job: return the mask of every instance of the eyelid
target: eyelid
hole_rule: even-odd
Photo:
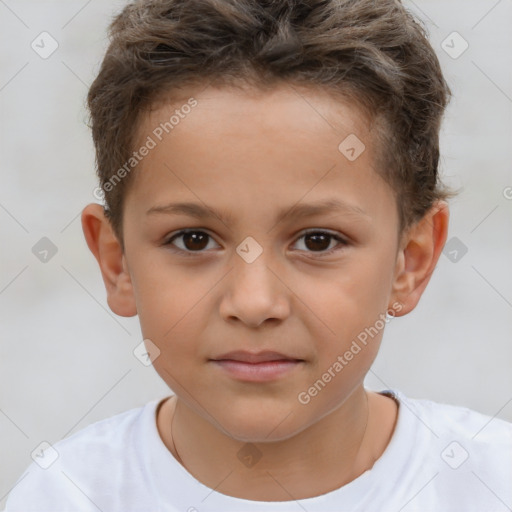
[[[200,227],[196,228],[197,227],[193,227],[191,228],[183,228],[172,232],[165,237],[165,241],[168,242],[179,235],[186,234],[192,232],[203,232],[213,238],[208,229]]]
[[[299,238],[305,235],[313,233],[321,233],[325,234],[330,235],[334,238],[336,238],[336,237],[345,242],[348,243],[348,238],[342,235],[338,232],[327,228],[308,228],[299,232],[296,236],[296,238]]]

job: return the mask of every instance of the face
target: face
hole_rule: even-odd
[[[158,373],[186,405],[232,437],[244,441],[287,439],[319,420],[340,405],[363,380],[379,349],[385,313],[393,304],[392,286],[397,257],[399,222],[394,192],[377,174],[372,130],[356,106],[321,93],[283,86],[267,93],[211,88],[198,92],[194,108],[180,108],[187,100],[153,109],[140,125],[141,146],[151,138],[155,144],[141,160],[125,200],[123,226],[125,245],[124,262],[129,273],[142,332],[160,351],[153,363]],[[255,364],[228,361],[224,354],[234,351],[279,353],[285,361]],[[162,125],[178,109],[181,114],[167,134]]]

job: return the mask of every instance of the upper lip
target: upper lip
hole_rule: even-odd
[[[251,363],[256,363],[281,360],[291,360],[300,361],[301,359],[273,351],[250,352],[248,351],[239,350],[226,353],[213,359],[217,361],[222,360],[232,360]]]

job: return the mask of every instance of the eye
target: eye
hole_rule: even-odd
[[[191,230],[181,230],[170,237],[163,245],[169,246],[172,250],[187,255],[204,252],[208,249],[216,248],[208,245],[213,239],[209,234],[203,231],[190,229]],[[345,240],[338,235],[326,231],[319,230],[303,233],[297,240],[296,244],[304,238],[303,247],[298,250],[305,250],[306,252],[319,253],[318,256],[323,256],[341,249],[348,244]],[[333,246],[332,243],[335,241],[338,243]],[[221,246],[215,243],[217,247]]]
[[[341,249],[348,244],[345,240],[338,235],[325,231],[318,230],[314,231],[313,230],[302,234],[298,239],[299,242],[304,239],[303,245],[305,249],[300,248],[300,250],[305,250],[308,252],[318,253],[322,256],[329,254]],[[331,245],[333,241],[339,242],[336,245]]]
[[[196,252],[204,252],[202,250],[213,247],[208,247],[208,239],[213,240],[211,236],[207,233],[199,230],[182,230],[175,234],[163,244],[169,246],[176,245],[170,249],[180,252],[187,254],[187,255]],[[179,240],[182,239],[180,244],[174,244],[175,240]]]

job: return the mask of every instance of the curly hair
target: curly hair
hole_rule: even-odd
[[[178,88],[209,83],[225,86],[250,85],[265,90],[282,83],[294,84],[322,90],[355,101],[374,123],[379,156],[377,170],[395,191],[401,230],[420,219],[436,200],[448,198],[452,193],[440,182],[438,174],[440,123],[452,93],[443,76],[438,59],[428,40],[427,29],[397,0],[134,0],[114,18],[109,28],[110,42],[99,71],[87,94],[98,176],[105,201],[105,213],[122,244],[123,197],[134,176],[128,175],[113,186],[109,180],[131,156],[142,114],[163,98],[169,99]]]

